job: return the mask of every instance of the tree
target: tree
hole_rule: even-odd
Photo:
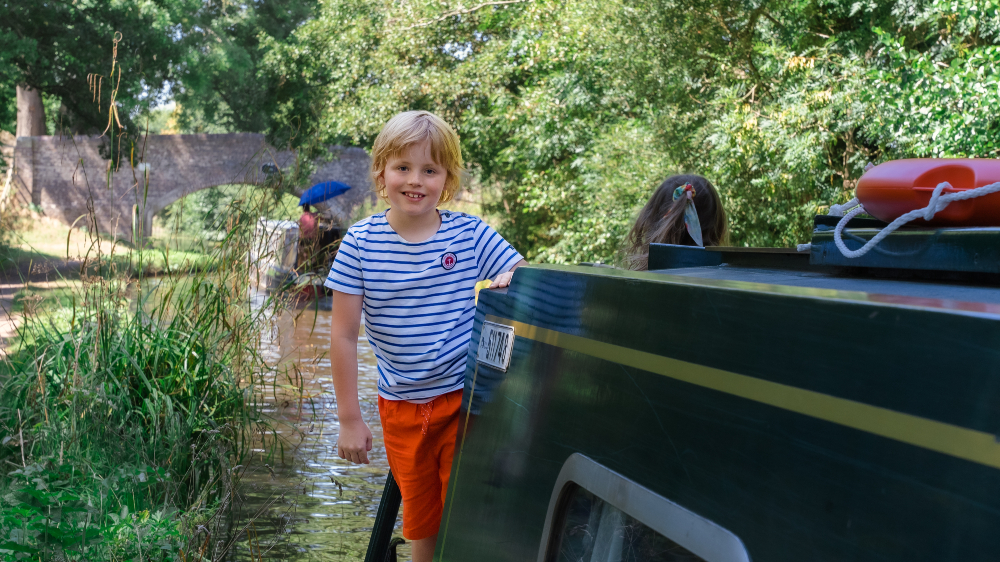
[[[623,2],[532,0],[449,5],[433,0],[384,3],[371,0],[328,0],[315,19],[302,25],[284,42],[265,40],[264,72],[276,89],[275,123],[298,133],[293,142],[303,148],[324,143],[370,144],[384,122],[398,110],[429,108],[458,127],[466,158],[482,181],[498,186],[502,195],[491,207],[501,218],[501,231],[531,259],[564,262],[613,260],[637,210],[665,175],[687,171],[707,176],[721,190],[731,218],[732,244],[792,246],[809,238],[812,216],[831,204],[848,200],[867,162],[910,156],[997,156],[1000,108],[1000,6],[991,1],[825,1],[629,0]]]
[[[282,42],[299,26],[315,14],[317,0],[259,0],[246,3],[206,2],[195,16],[197,23],[187,41],[190,47],[177,69],[179,84],[175,96],[182,109],[180,119],[182,126],[191,127],[198,120],[232,131],[269,132],[272,125],[272,115],[276,110],[274,93],[278,85],[258,75],[261,62],[268,52],[264,45],[266,41]]]
[[[18,84],[16,88],[17,111],[16,136],[38,136],[46,133],[44,108],[40,92],[36,89],[26,85]]]
[[[115,0],[96,2],[14,0],[0,5],[0,128],[14,130],[16,98],[39,105],[43,96],[56,102],[59,113],[48,118],[66,133],[100,134],[108,127],[107,103],[114,55],[121,74],[114,76],[120,120],[130,136],[138,135],[145,125],[144,116],[154,106],[174,96],[182,105],[182,124],[189,124],[193,115],[226,130],[267,131],[273,111],[272,85],[256,80],[257,67],[264,52],[259,49],[262,36],[280,40],[313,14],[317,0],[258,0],[244,3],[210,2],[199,0]],[[15,97],[15,89],[30,95]]]
[[[197,4],[194,0],[162,0],[154,2],[76,2],[15,0],[0,5],[0,69],[0,107],[10,107],[18,86],[25,92],[32,90],[59,100],[60,109],[55,121],[63,131],[78,133],[99,133],[106,129],[109,119],[106,105],[111,87],[109,83],[112,58],[116,56],[121,71],[118,86],[119,118],[129,131],[137,132],[139,127],[135,120],[144,109],[161,99],[171,77],[171,66],[185,51],[170,33],[153,32],[149,30],[173,30],[175,34],[183,32],[183,24],[177,15]],[[23,96],[25,103],[38,101],[38,96]],[[4,116],[5,129],[12,122],[9,111]],[[95,88],[87,77],[96,75]],[[116,42],[116,33],[120,33],[120,41]]]
[[[600,2],[579,2],[570,7],[558,2],[519,2],[485,6],[478,9],[444,10],[429,1],[395,5],[363,0],[325,3],[317,19],[302,26],[283,45],[271,41],[265,67],[272,81],[279,84],[277,121],[298,132],[296,142],[305,149],[312,143],[354,143],[368,146],[388,117],[403,109],[431,109],[441,114],[458,127],[467,159],[474,164],[483,181],[502,184],[504,196],[494,205],[503,212],[505,235],[532,256],[557,245],[575,215],[581,155],[601,136],[601,130],[643,106],[618,79],[613,69],[624,61],[606,56],[607,45],[616,39],[606,18],[614,17],[613,9]]]

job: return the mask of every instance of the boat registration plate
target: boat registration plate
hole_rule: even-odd
[[[505,372],[509,365],[514,339],[514,327],[492,322],[484,322],[478,348],[477,362],[490,366]]]

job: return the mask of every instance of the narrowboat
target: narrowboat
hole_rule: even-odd
[[[600,561],[812,562],[831,561],[980,561],[1000,559],[1000,229],[912,227],[893,232],[871,252],[853,261],[843,257],[832,240],[835,217],[817,217],[812,243],[801,250],[652,246],[648,273],[597,266],[531,265],[517,270],[509,289],[480,292],[467,366],[461,426],[435,560],[451,562]],[[390,477],[366,560],[380,562],[394,557],[391,533],[399,502]],[[886,224],[856,217],[843,230],[846,244],[856,249]]]
[[[326,275],[325,266],[319,269],[316,265],[332,263],[341,237],[342,229],[335,223],[321,216],[318,238],[304,242],[300,239],[300,229],[297,222],[286,220],[271,220],[260,217],[255,228],[255,243],[250,252],[251,280],[254,285],[269,292],[289,292],[293,294],[298,305],[312,304],[324,310],[330,310],[329,290],[322,285]]]

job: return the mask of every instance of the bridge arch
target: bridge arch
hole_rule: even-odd
[[[284,170],[294,164],[294,154],[289,151],[278,151],[268,144],[263,135],[250,133],[228,134],[150,135],[142,146],[136,147],[136,161],[142,151],[142,162],[133,168],[124,162],[117,171],[111,170],[110,161],[100,157],[100,147],[108,139],[95,136],[47,136],[18,138],[14,152],[14,182],[23,200],[30,200],[47,215],[70,225],[93,209],[98,231],[131,240],[150,235],[153,216],[171,203],[191,193],[214,186],[230,184],[256,184],[263,180],[261,166],[270,163]],[[371,159],[363,149],[352,147],[330,147],[328,157],[318,160],[310,184],[334,180],[350,185],[352,189],[340,197],[333,209],[343,222],[349,221],[352,210],[365,200],[374,200],[367,177]],[[135,225],[141,225],[143,232],[134,232]],[[148,174],[148,191],[142,178]]]

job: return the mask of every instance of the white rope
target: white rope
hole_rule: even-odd
[[[843,255],[848,258],[856,258],[864,255],[879,243],[884,238],[902,226],[911,221],[920,218],[930,221],[936,213],[945,209],[951,202],[971,199],[994,193],[1000,192],[1000,182],[995,183],[969,190],[964,190],[942,195],[944,189],[953,187],[947,182],[942,182],[934,189],[927,207],[911,211],[899,217],[883,229],[874,237],[857,250],[850,250],[844,243],[842,237],[843,230],[852,218],[865,211],[864,207],[858,203],[856,198],[845,204],[831,206],[831,215],[833,215],[835,206],[839,212],[853,203],[858,205],[844,215],[838,223],[834,232],[834,240]]]
[[[828,216],[842,217],[847,210],[860,205],[859,200],[855,197],[846,203],[842,204],[837,204],[831,205],[830,210],[829,208]]]

